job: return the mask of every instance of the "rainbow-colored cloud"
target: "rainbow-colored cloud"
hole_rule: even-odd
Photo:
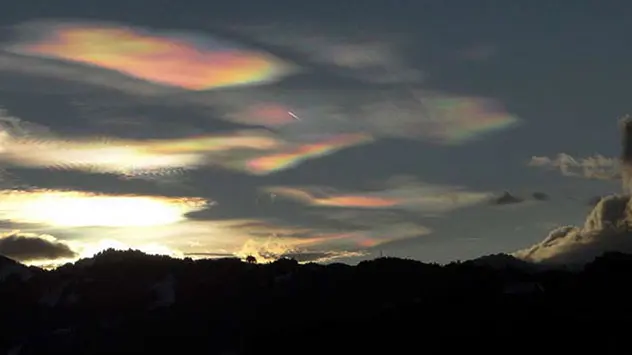
[[[107,139],[94,140],[86,139],[63,139],[55,137],[25,137],[0,130],[0,162],[14,166],[76,170],[98,173],[110,173],[128,177],[157,176],[171,172],[175,169],[189,169],[208,164],[228,164],[227,154],[251,151],[267,151],[282,148],[285,143],[268,134],[255,130],[233,132],[229,134],[221,134],[175,139],[153,139],[141,140]]]
[[[254,84],[273,81],[293,71],[293,66],[269,54],[237,46],[231,43],[213,38],[157,33],[136,28],[110,25],[80,24],[62,24],[37,27],[36,40],[22,42],[12,46],[8,50],[16,54],[62,60],[115,71],[131,77],[163,85],[191,90],[206,90],[223,87]]]
[[[374,209],[395,209],[415,211],[430,213],[439,213],[484,202],[491,198],[491,194],[486,192],[466,191],[456,187],[416,183],[390,187],[378,191],[366,192],[338,192],[330,188],[308,187],[272,187],[264,188],[265,192],[309,205],[319,207]]]
[[[325,156],[346,148],[362,144],[368,143],[373,141],[373,136],[366,134],[359,133],[357,134],[342,134],[318,142],[303,144],[278,153],[274,153],[266,155],[247,161],[245,169],[253,174],[262,175],[290,168],[295,166],[306,160]]]
[[[458,144],[475,138],[481,135],[498,131],[514,126],[519,123],[519,119],[515,116],[508,114],[499,103],[493,100],[481,98],[471,97],[438,96],[431,99],[426,107],[428,114],[436,123],[435,127],[438,128],[431,134],[436,138],[450,144]]]

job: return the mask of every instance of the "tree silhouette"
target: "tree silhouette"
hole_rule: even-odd
[[[257,263],[257,259],[253,256],[252,255],[248,255],[246,258],[246,262],[252,264],[253,264]]]

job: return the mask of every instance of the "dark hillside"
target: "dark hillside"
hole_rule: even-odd
[[[1,258],[0,273],[8,267],[14,272],[0,283],[0,310],[4,327],[2,346],[22,354],[154,353],[165,350],[214,354],[296,353],[343,354],[372,351],[380,352],[458,350],[510,351],[514,348],[533,350],[542,349],[586,350],[591,347],[615,347],[626,328],[615,325],[629,320],[632,291],[626,284],[632,275],[632,256],[614,253],[606,254],[579,271],[545,270],[509,260],[510,256],[494,256],[492,264],[485,259],[443,266],[393,258],[384,258],[363,262],[356,266],[304,264],[286,258],[266,265],[245,263],[237,259],[203,260],[182,260],[146,255],[136,251],[108,251],[94,257],[50,271],[38,271]],[[500,268],[496,260],[505,260]]]

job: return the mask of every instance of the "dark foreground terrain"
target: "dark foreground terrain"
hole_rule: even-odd
[[[619,353],[632,347],[629,332],[632,303],[632,255],[606,254],[585,267],[583,271],[538,270],[504,255],[488,257],[487,261],[458,263],[442,266],[392,258],[382,258],[352,266],[340,264],[323,265],[311,264],[302,265],[287,259],[264,265],[250,264],[234,259],[192,261],[147,255],[134,251],[107,251],[95,257],[51,271],[28,268],[5,258],[0,259],[0,319],[2,326],[0,337],[0,354],[117,354],[121,353],[276,354],[440,353],[455,351],[515,352],[594,351]]]

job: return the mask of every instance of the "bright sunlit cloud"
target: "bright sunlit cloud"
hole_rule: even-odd
[[[187,213],[203,209],[208,206],[208,201],[200,198],[174,198],[154,196],[119,195],[110,195],[72,191],[50,190],[2,190],[0,194],[0,218],[16,223],[39,224],[55,227],[88,227],[95,226],[118,227],[151,226],[166,225],[183,221]]]
[[[25,132],[17,133],[13,130],[4,129],[0,131],[0,161],[14,166],[76,170],[98,173],[111,173],[130,177],[148,174],[166,174],[176,169],[190,169],[213,163],[230,165],[225,154],[228,152],[269,151],[283,147],[287,144],[277,139],[270,134],[259,130],[237,131],[232,133],[169,139],[130,140],[110,138],[93,139],[83,138],[74,138],[63,139],[49,134],[42,136]]]

